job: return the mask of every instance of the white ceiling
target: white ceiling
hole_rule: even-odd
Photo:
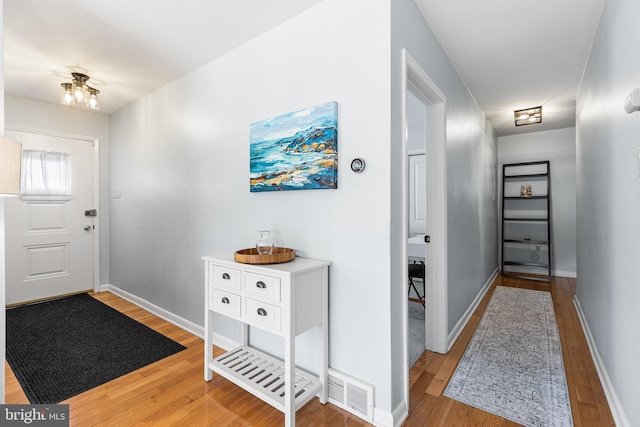
[[[71,71],[80,71],[90,76],[89,85],[100,90],[101,113],[109,114],[218,57],[316,4],[322,0],[54,0],[4,0],[4,31],[5,93],[51,103],[59,103],[62,91],[59,83],[71,81]]]
[[[578,88],[604,4],[606,0],[416,0],[418,6],[458,72],[500,136],[575,126],[575,101]],[[540,106],[544,107],[542,124],[514,127],[514,110]]]
[[[4,0],[5,90],[8,94],[51,103],[59,103],[62,82],[69,81],[71,71],[83,72],[91,77],[89,84],[101,91],[101,113],[109,114],[221,55],[322,1],[317,0]],[[575,95],[605,0],[541,0],[534,2],[519,0],[415,0],[460,75],[500,135],[573,126],[575,118]],[[513,110],[543,105],[543,124],[516,128],[513,124]]]

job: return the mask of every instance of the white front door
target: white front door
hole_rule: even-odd
[[[71,178],[71,197],[52,197],[6,198],[5,203],[6,296],[6,303],[11,304],[47,298],[87,290],[93,290],[94,249],[94,217],[85,215],[85,210],[94,209],[93,181],[94,177],[94,142],[20,132],[7,131],[6,136],[23,143],[23,150],[38,150],[68,153]]]

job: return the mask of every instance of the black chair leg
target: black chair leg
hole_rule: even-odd
[[[417,299],[421,301],[420,302],[425,308],[425,294],[426,296],[424,280],[423,281],[423,294],[421,295],[418,291],[411,277],[409,279],[409,286],[408,295],[410,295],[412,287],[418,297]]]

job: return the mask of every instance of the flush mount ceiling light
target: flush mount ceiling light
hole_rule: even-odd
[[[87,81],[91,78],[83,73],[72,72],[72,83],[61,83],[63,90],[61,101],[63,105],[71,106],[74,105],[81,105],[93,110],[99,110],[100,108],[98,97],[100,91],[87,85]]]
[[[514,116],[515,126],[520,126],[541,123],[542,119],[542,106],[537,106],[539,107],[535,107],[519,110],[514,111]]]

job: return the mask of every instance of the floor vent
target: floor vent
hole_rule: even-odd
[[[339,407],[350,412],[368,422],[373,423],[373,410],[374,386],[355,379],[343,373],[329,369],[329,378],[328,382],[329,402]]]

